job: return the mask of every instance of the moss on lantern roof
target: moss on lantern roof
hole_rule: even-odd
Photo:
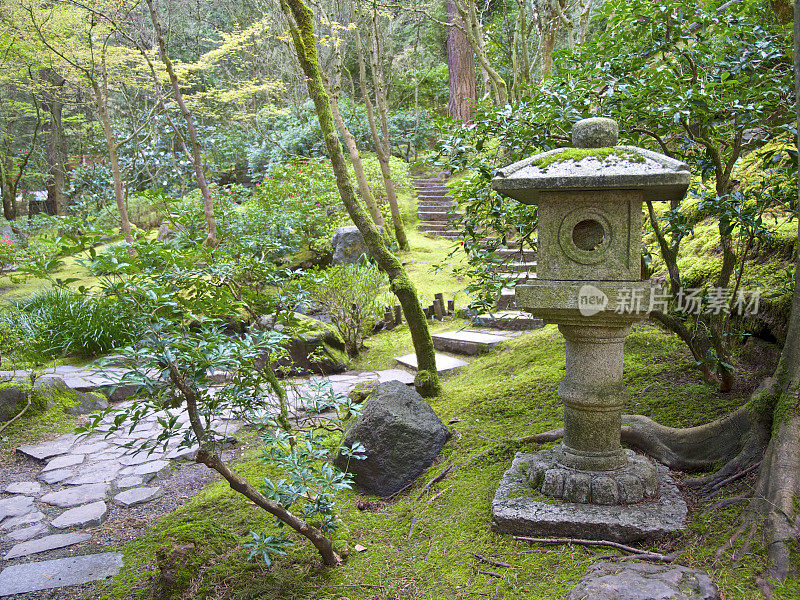
[[[646,161],[643,155],[613,147],[604,147],[602,148],[564,148],[562,152],[544,155],[530,162],[530,166],[534,166],[542,170],[546,170],[551,164],[569,161],[578,162],[587,158],[594,158],[604,162],[616,162],[622,160],[626,160],[632,162],[642,163]]]

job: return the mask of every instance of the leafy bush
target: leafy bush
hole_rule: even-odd
[[[144,319],[131,310],[125,302],[111,298],[102,298],[91,295],[82,295],[63,289],[55,288],[32,295],[29,299],[16,302],[12,308],[0,315],[0,319],[26,341],[31,352],[45,359],[68,355],[90,357],[103,354],[126,345],[141,337],[144,330]]]
[[[14,263],[17,255],[17,248],[10,238],[11,237],[0,237],[0,274],[8,267]]]
[[[144,230],[156,228],[170,213],[175,199],[160,189],[150,189],[134,193],[127,198],[126,203],[130,222],[137,227]],[[112,229],[119,226],[119,213],[115,203],[106,206],[98,213],[94,226],[105,229]]]
[[[314,250],[327,250],[330,239],[337,228],[348,223],[348,218],[340,199],[332,168],[328,160],[320,159],[302,159],[276,166],[253,193],[253,202],[274,224],[274,233],[286,246],[305,247]]]
[[[352,355],[357,354],[362,347],[365,338],[380,318],[383,310],[388,301],[388,278],[371,264],[341,265],[333,266],[325,270],[306,274],[303,283],[311,298],[323,308],[344,339],[348,352]]]
[[[67,208],[70,214],[78,215],[84,217],[91,215],[104,208],[115,203],[111,169],[107,166],[102,164],[82,164],[70,172],[70,186],[67,192],[69,199]]]

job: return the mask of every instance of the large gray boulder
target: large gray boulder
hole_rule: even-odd
[[[333,253],[332,264],[354,264],[362,260],[362,257],[368,254],[367,248],[362,235],[356,226],[340,227],[334,235],[331,242]]]
[[[720,596],[717,588],[706,572],[677,565],[659,565],[643,563],[614,563],[603,561],[592,566],[590,570],[568,594],[565,600],[719,600]]]
[[[28,382],[27,388],[23,385],[24,381],[20,379],[7,382],[0,383],[0,422],[4,422],[10,420],[24,408],[27,401],[27,389],[30,389],[30,383]]]
[[[377,385],[366,401],[362,414],[346,428],[342,445],[349,447],[359,441],[366,449],[367,456],[366,460],[350,460],[341,454],[336,459],[335,464],[340,468],[351,473],[357,486],[367,492],[382,496],[390,496],[405,487],[431,465],[449,436],[449,432],[426,401],[415,391],[399,381],[388,381]]]

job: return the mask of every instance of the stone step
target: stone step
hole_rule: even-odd
[[[527,280],[534,279],[538,278],[536,272],[530,271],[524,271],[516,272],[504,271],[500,270],[494,272],[503,279],[514,280],[521,283]]]
[[[446,200],[426,200],[423,202],[417,202],[417,209],[436,210],[442,210],[456,207],[456,202],[449,202]]]
[[[435,234],[441,237],[452,239],[459,239],[463,232],[459,230],[448,230],[444,231],[435,232]]]
[[[424,232],[437,232],[447,230],[449,229],[449,222],[444,221],[442,222],[430,222],[422,223],[422,222],[417,225],[417,230]]]
[[[431,193],[424,194],[417,195],[417,202],[436,201],[442,201],[453,202],[453,198],[443,193],[439,194]]]
[[[521,251],[517,248],[502,248],[495,251],[499,258],[504,259],[509,259],[528,262],[536,260],[536,251],[531,249],[525,249]]]
[[[497,300],[496,305],[499,310],[505,310],[512,309],[516,307],[516,299],[515,290],[512,288],[503,288]]]
[[[474,355],[486,353],[490,351],[501,342],[511,338],[505,336],[488,334],[469,330],[459,330],[461,331],[445,332],[432,335],[434,346],[437,350],[465,355]]]
[[[468,363],[460,359],[442,354],[436,352],[435,357],[438,374],[442,374],[459,368],[468,364]],[[397,362],[413,370],[417,371],[417,361],[415,353],[411,353],[400,357],[394,357]]]
[[[489,314],[478,315],[472,319],[474,326],[517,331],[540,328],[544,325],[542,320],[535,317],[531,314],[520,310],[502,310]]]
[[[445,221],[458,220],[461,215],[448,211],[423,211],[421,209],[418,213],[418,217],[420,221]]]
[[[537,261],[531,262],[503,262],[489,267],[491,271],[496,272],[530,273],[536,273]]]

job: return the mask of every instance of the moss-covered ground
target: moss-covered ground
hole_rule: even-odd
[[[431,402],[436,412],[454,433],[438,460],[409,491],[386,503],[376,501],[365,505],[365,498],[352,491],[340,495],[338,505],[343,523],[336,542],[348,559],[342,568],[322,569],[312,547],[301,540],[269,568],[259,562],[248,562],[243,544],[251,530],[271,529],[270,518],[221,483],[210,486],[180,509],[153,524],[148,533],[123,547],[126,566],[104,589],[104,599],[148,599],[158,572],[154,555],[159,548],[195,544],[176,568],[181,592],[173,597],[289,600],[310,599],[443,599],[483,597],[494,598],[561,599],[598,556],[616,553],[605,549],[593,552],[569,545],[531,547],[489,530],[491,500],[499,480],[517,451],[535,451],[538,447],[508,440],[560,426],[563,411],[555,390],[564,373],[563,341],[556,328],[549,325],[508,342],[445,379],[444,394]],[[648,415],[672,426],[688,426],[714,419],[746,401],[745,394],[721,395],[701,382],[684,347],[672,337],[649,325],[636,328],[626,344],[625,380],[632,394],[627,411]],[[736,527],[741,503],[723,511],[708,510],[712,501],[688,496],[691,510],[688,529],[673,539],[646,546],[659,552],[680,552],[678,563],[709,570],[727,600],[750,600],[758,595],[754,576],[764,569],[763,549],[756,540],[738,563],[728,553],[718,560],[713,555]],[[377,334],[358,366],[390,367],[390,353],[408,344],[407,333],[397,330]],[[255,449],[244,456],[236,467],[255,483],[272,472],[258,461]],[[425,484],[449,465],[461,463],[483,452],[487,453],[457,469],[422,493]],[[796,577],[775,591],[775,599],[797,598],[800,582]],[[745,479],[727,488],[723,497],[744,493],[753,480]],[[487,564],[478,557],[506,563],[509,567]]]

